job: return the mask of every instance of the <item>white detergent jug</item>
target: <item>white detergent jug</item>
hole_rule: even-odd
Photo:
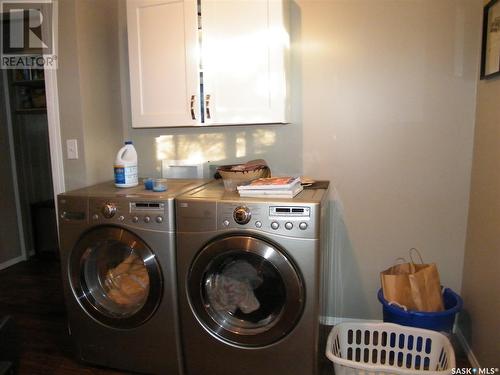
[[[137,186],[138,184],[137,161],[137,153],[131,141],[126,141],[125,146],[120,149],[117,154],[114,166],[115,187],[123,188]]]

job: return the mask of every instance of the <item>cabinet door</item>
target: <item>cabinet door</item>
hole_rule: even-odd
[[[224,0],[204,0],[201,7],[202,21],[202,62],[205,100],[209,94],[209,99],[205,109],[205,120],[206,124],[281,123],[287,122],[287,88],[286,84],[287,52],[289,45],[289,37],[287,29],[288,15],[287,1],[279,0],[242,0],[238,1]]]
[[[199,75],[197,33],[197,6],[195,0],[127,0],[127,11],[132,122],[132,127],[157,127],[195,125],[199,122]]]

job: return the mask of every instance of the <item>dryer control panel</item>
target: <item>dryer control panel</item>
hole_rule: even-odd
[[[316,209],[315,205],[274,205],[248,202],[247,204],[223,202],[225,203],[218,203],[217,216],[217,229],[252,229],[269,233],[273,233],[292,237],[305,238],[315,238],[317,233],[316,218]]]

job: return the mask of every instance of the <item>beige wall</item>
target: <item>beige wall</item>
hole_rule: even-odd
[[[467,335],[472,348],[482,367],[498,367],[498,362],[500,351],[500,341],[498,337],[498,327],[500,327],[500,283],[498,277],[498,273],[500,269],[500,238],[499,234],[500,220],[500,78],[487,81],[481,81],[478,86],[476,122],[469,217],[462,290],[464,301],[464,307],[467,314],[466,318],[462,319],[462,329]]]
[[[379,318],[381,308],[375,296],[380,285],[379,272],[393,263],[396,257],[407,255],[407,248],[418,247],[426,261],[438,263],[442,284],[460,292],[463,261],[472,152],[476,84],[480,39],[481,0],[408,1],[394,0],[318,1],[302,0],[297,2],[301,13],[302,84],[304,173],[319,178],[330,179],[335,185],[342,204],[347,232],[343,247],[335,248],[334,263],[338,273],[332,286],[333,300],[337,302],[332,315],[354,318]]]
[[[71,190],[86,184],[86,167],[84,158],[85,154],[85,150],[83,147],[83,124],[81,102],[80,84],[79,63],[79,54],[77,42],[75,0],[63,0],[58,3],[59,10],[58,24],[59,28],[58,35],[59,48],[58,55],[59,59],[57,72],[59,96],[61,136],[64,159],[64,174],[66,190]],[[78,141],[80,158],[76,160],[70,160],[66,159],[66,139],[77,139]]]
[[[120,89],[120,72],[117,40],[118,22],[118,0],[101,1],[97,0],[60,0],[59,5],[59,62],[58,77],[61,131],[64,155],[66,150],[66,140],[74,138],[78,140],[79,152],[79,160],[64,159],[64,166],[66,191],[113,178],[113,164],[116,153],[122,143],[123,138]]]

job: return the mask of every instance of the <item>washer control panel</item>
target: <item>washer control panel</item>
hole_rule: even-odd
[[[148,201],[135,201],[116,199],[117,200],[94,199],[90,199],[89,206],[91,221],[96,224],[105,224],[109,223],[122,224],[129,224],[137,227],[141,227],[159,230],[163,230],[167,228],[166,202]]]
[[[270,233],[274,233],[292,237],[307,238],[314,238],[316,231],[316,227],[314,217],[315,209],[315,205],[282,205],[274,205],[248,202],[247,204],[223,202],[224,203],[218,203],[217,214],[218,221],[217,225],[219,229],[252,229]]]

